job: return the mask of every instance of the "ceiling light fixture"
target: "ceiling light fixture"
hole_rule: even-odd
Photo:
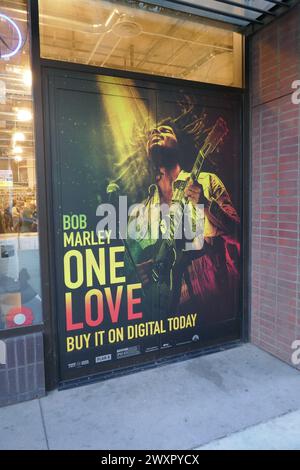
[[[26,85],[24,86],[31,87],[32,85],[32,73],[30,69],[26,69],[23,74],[23,83]]]
[[[14,148],[13,146],[13,151],[15,154],[19,154],[23,153],[23,148],[19,146],[15,146]]]
[[[32,114],[30,110],[26,109],[18,109],[17,112],[17,120],[20,121],[26,122],[32,120]]]
[[[142,28],[139,23],[136,22],[134,18],[124,14],[119,17],[118,21],[117,21],[113,24],[111,29],[113,33],[121,38],[132,38],[137,36],[142,33]]]
[[[14,142],[23,141],[21,142],[25,141],[25,134],[21,132],[15,132],[12,137],[13,142]]]

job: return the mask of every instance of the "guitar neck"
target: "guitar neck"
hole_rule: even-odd
[[[184,193],[187,186],[191,181],[196,181],[199,179],[203,166],[204,162],[208,155],[214,152],[223,138],[228,132],[228,129],[225,121],[220,116],[216,122],[199,151],[191,172],[189,177],[186,181],[181,181],[177,188],[175,189],[172,200],[172,203],[176,203],[180,205],[183,210],[187,202]],[[178,211],[173,217],[170,229],[170,238],[169,243],[172,243],[180,223],[181,223],[183,211]]]
[[[206,156],[203,152],[204,149],[202,147],[199,152],[191,172],[190,177],[193,180],[198,180],[199,176],[200,176],[201,172]]]
[[[183,213],[184,205],[186,204],[184,192],[188,184],[192,180],[198,180],[199,176],[200,176],[204,161],[209,152],[209,146],[205,145],[199,151],[191,172],[190,177],[186,180],[181,182],[174,192],[173,201],[181,206],[182,211],[177,211],[173,216],[172,221],[170,224],[170,239],[168,240],[168,244],[173,244],[174,236],[181,222]]]

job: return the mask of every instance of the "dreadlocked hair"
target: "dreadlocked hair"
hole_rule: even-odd
[[[157,171],[152,162],[147,156],[147,144],[150,131],[155,127],[166,125],[171,126],[176,135],[179,149],[179,163],[182,168],[187,171],[191,169],[202,143],[210,129],[206,129],[206,121],[207,115],[203,110],[200,115],[195,113],[195,105],[189,96],[184,96],[184,100],[177,102],[181,113],[176,117],[170,117],[164,118],[157,123],[148,119],[141,125],[136,124],[133,129],[132,134],[131,143],[133,151],[129,156],[120,163],[115,165],[115,171],[116,177],[114,180],[120,187],[122,193],[127,195],[130,202],[142,201],[147,195],[148,187],[154,181]]]

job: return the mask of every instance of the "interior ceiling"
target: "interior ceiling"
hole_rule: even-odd
[[[179,13],[162,11],[157,8],[135,3],[132,8],[125,3],[90,0],[66,0],[62,2],[57,0],[41,0],[40,5],[40,19],[41,53],[42,57],[112,68],[123,68],[151,74],[164,75],[193,80],[208,81],[212,79],[206,74],[214,72],[215,83],[234,85],[232,73],[233,63],[234,35],[231,30],[218,28],[209,24],[204,20]],[[218,72],[214,71],[214,60],[218,56]],[[231,77],[222,77],[229,69]]]
[[[17,113],[18,109],[25,109],[32,112],[32,97],[30,84],[24,82],[24,74],[30,70],[28,37],[26,3],[22,0],[9,1],[7,0],[2,0],[0,11],[14,19],[17,23],[21,31],[23,42],[22,49],[20,53],[8,60],[0,59],[0,81],[2,86],[0,96],[0,161],[4,162],[8,159],[13,161],[15,155],[13,141],[12,139],[15,132],[20,132],[26,137],[24,141],[15,143],[17,146],[22,148],[22,152],[19,156],[23,159],[18,164],[20,169],[25,166],[33,168],[34,152],[33,125],[32,121],[21,121],[17,119]],[[0,36],[7,40],[6,34],[8,30],[5,24],[0,24]]]

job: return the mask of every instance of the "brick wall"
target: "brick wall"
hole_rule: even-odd
[[[36,333],[23,336],[19,336],[1,341],[0,374],[0,406],[11,404],[40,397],[45,395],[44,365],[43,342],[43,338],[42,333]]]
[[[291,343],[300,337],[300,242],[299,238],[300,226],[300,105],[293,105],[291,99],[293,91],[291,85],[294,80],[300,80],[300,5],[289,13],[256,34],[251,40],[251,100],[252,122],[252,261],[251,269],[252,273],[252,315],[251,332],[252,342],[285,361],[291,363]]]

